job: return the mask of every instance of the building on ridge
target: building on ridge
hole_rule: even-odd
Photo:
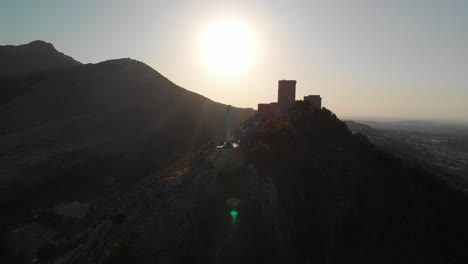
[[[264,116],[277,117],[283,117],[287,116],[289,108],[293,106],[295,102],[296,86],[297,80],[278,80],[278,101],[267,104],[263,103],[258,103],[258,112]],[[309,102],[311,110],[317,110],[321,109],[321,102],[322,98],[318,95],[311,95],[307,96],[304,96],[304,101]]]

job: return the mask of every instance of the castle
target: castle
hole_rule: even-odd
[[[278,102],[274,102],[267,104],[262,103],[258,104],[258,112],[263,115],[277,117],[285,116],[287,113],[289,108],[296,102],[295,98],[296,88],[296,80],[279,80],[278,85]],[[311,110],[321,109],[321,102],[322,98],[318,95],[309,95],[304,97],[304,101],[308,102],[310,106]]]

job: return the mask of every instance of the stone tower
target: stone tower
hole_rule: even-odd
[[[294,80],[280,80],[278,86],[278,104],[282,112],[287,112],[288,108],[292,106],[293,105],[295,101],[296,85],[296,81]]]

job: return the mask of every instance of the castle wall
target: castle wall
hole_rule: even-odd
[[[268,104],[258,104],[258,112],[266,116],[274,117],[279,116],[281,111],[280,111],[278,103],[270,103]]]
[[[307,101],[310,105],[311,109],[321,109],[322,105],[322,97],[321,99],[320,95],[310,95],[308,96],[304,96],[304,101]]]

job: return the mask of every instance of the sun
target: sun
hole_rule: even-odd
[[[201,53],[204,60],[211,69],[217,72],[227,74],[237,73],[246,70],[250,64],[251,64],[255,54],[255,43],[253,35],[246,26],[236,21],[220,21],[207,29],[202,36],[201,41]]]

